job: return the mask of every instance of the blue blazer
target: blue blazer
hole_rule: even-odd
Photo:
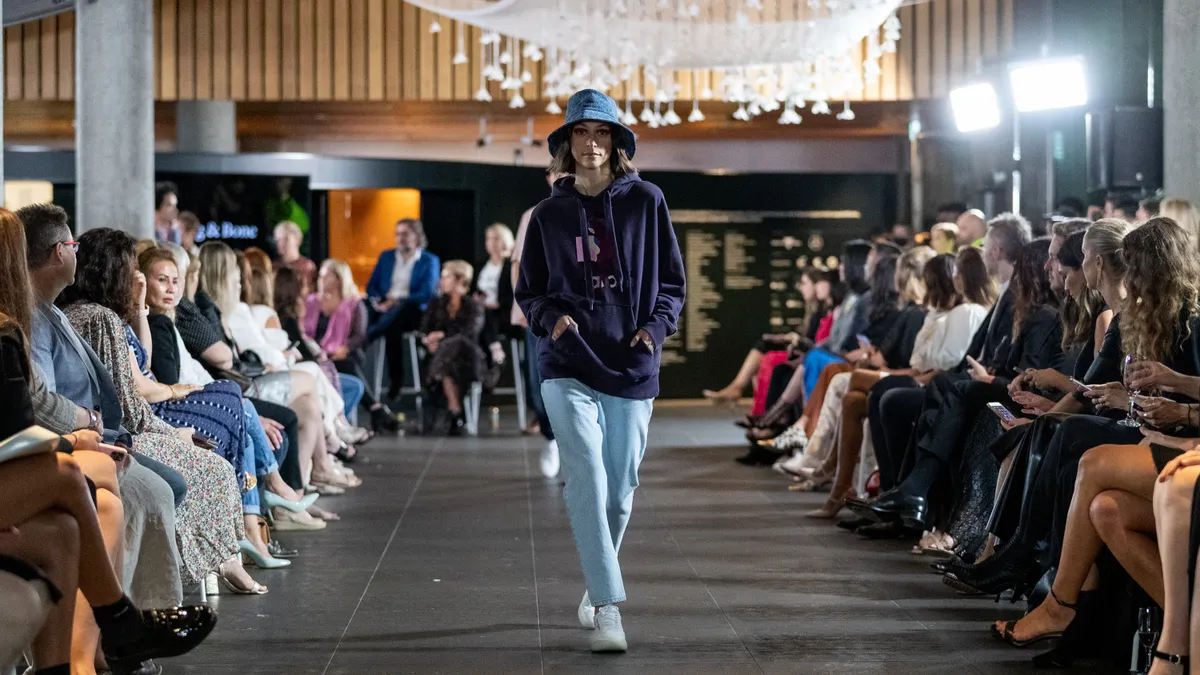
[[[408,298],[385,314],[376,318],[371,328],[374,334],[386,329],[402,309],[415,303],[423,312],[432,298],[436,296],[441,273],[441,263],[439,258],[427,250],[422,249],[412,273]],[[396,250],[392,249],[383,252],[380,256],[370,278],[366,289],[368,298],[376,300],[384,300],[390,290],[396,261]]]

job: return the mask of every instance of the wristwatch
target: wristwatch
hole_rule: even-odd
[[[98,412],[89,408],[87,411],[90,423],[89,429],[95,430],[99,433],[103,433],[102,418]]]

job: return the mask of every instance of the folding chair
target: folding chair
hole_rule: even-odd
[[[527,424],[527,406],[524,372],[522,365],[525,357],[524,352],[525,342],[512,337],[510,341],[510,364],[513,372],[514,382],[513,387],[496,387],[491,392],[496,395],[511,395],[515,397],[517,405],[517,413],[519,428],[525,429]]]

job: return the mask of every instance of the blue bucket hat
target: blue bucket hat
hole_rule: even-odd
[[[569,140],[571,128],[578,122],[591,121],[608,123],[613,129],[613,149],[624,149],[631,160],[636,152],[636,138],[634,133],[621,122],[621,110],[614,99],[594,89],[585,89],[577,92],[568,100],[566,111],[566,122],[548,136],[548,148],[551,155],[555,156],[561,146]]]

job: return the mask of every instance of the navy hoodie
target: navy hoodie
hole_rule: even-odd
[[[574,188],[574,176],[561,179],[553,185],[551,196],[534,208],[528,227],[515,296],[537,340],[539,370],[543,379],[573,378],[602,393],[629,399],[648,399],[658,396],[661,352],[665,338],[675,332],[685,296],[685,270],[664,197],[657,187],[633,173],[621,176],[595,197],[584,196]],[[568,314],[578,324],[579,332],[568,330],[556,342],[550,337],[558,320]],[[639,328],[650,334],[655,346],[653,354],[640,344],[629,346]]]

